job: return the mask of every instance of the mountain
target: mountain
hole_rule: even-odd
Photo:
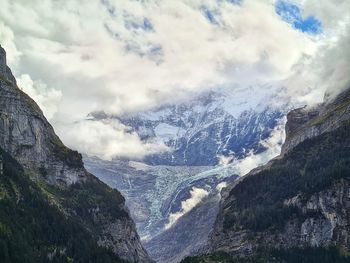
[[[164,262],[175,263],[180,261],[187,256],[196,254],[198,250],[201,250],[207,243],[209,234],[213,227],[215,222],[216,216],[218,214],[220,198],[220,188],[216,191],[212,191],[198,204],[190,211],[181,217],[169,228],[160,232],[160,233],[144,243],[145,247],[147,250],[157,262]],[[233,181],[235,177],[230,180]]]
[[[0,177],[0,262],[119,262],[151,262],[139,239],[134,223],[130,217],[123,197],[117,190],[113,190],[86,171],[80,154],[65,147],[45,118],[42,112],[35,102],[17,87],[16,81],[6,63],[6,51],[0,47],[0,149],[2,170]]]
[[[235,93],[222,89],[215,92],[211,91],[200,94],[187,101],[164,106],[140,113],[118,116],[109,116],[101,112],[90,113],[89,119],[121,122],[129,127],[131,132],[136,132],[144,142],[162,143],[168,146],[169,151],[147,156],[144,160],[120,159],[116,158],[111,161],[105,161],[95,157],[83,156],[87,169],[108,185],[121,191],[125,198],[144,245],[152,258],[158,262],[179,262],[183,257],[190,255],[205,244],[215,221],[220,199],[219,189],[223,185],[234,181],[241,173],[235,163],[253,155],[266,155],[268,146],[265,142],[280,124],[281,118],[285,115],[284,110],[266,105],[266,101],[270,100],[263,93],[261,87],[252,87],[246,90],[239,90]],[[197,198],[190,193],[194,191],[205,193],[205,197],[193,207],[184,211],[183,207]],[[263,164],[274,156],[269,153],[269,157],[261,158],[257,164]],[[253,98],[253,104],[245,99],[247,95]]]
[[[120,160],[108,161],[104,161],[97,158],[84,157],[87,169],[97,175],[105,183],[114,188],[119,189],[125,197],[127,206],[130,208],[131,215],[136,223],[144,245],[152,258],[160,262],[168,262],[170,255],[175,254],[179,256],[182,250],[174,250],[175,244],[185,249],[185,244],[191,244],[195,248],[198,240],[202,245],[203,240],[206,240],[216,218],[216,213],[210,213],[209,206],[201,210],[187,211],[189,216],[201,217],[205,224],[201,227],[201,232],[197,231],[188,224],[187,225],[174,223],[169,226],[169,220],[172,214],[182,211],[182,202],[194,200],[190,192],[194,189],[206,193],[203,203],[211,204],[211,211],[217,211],[220,198],[218,198],[218,185],[231,182],[237,178],[237,172],[232,166],[226,167],[174,166],[154,166],[139,162]],[[178,228],[178,233],[188,233],[187,238],[178,237],[171,234],[174,228]]]
[[[205,92],[195,96],[190,100],[162,106],[145,112],[125,115],[118,117],[108,116],[102,113],[91,113],[90,117],[100,120],[104,118],[114,118],[130,128],[130,132],[136,132],[142,140],[164,143],[170,149],[168,151],[147,156],[143,161],[147,164],[152,165],[193,166],[214,166],[220,163],[220,157],[232,157],[240,159],[245,157],[251,152],[260,153],[267,149],[259,142],[269,137],[271,131],[277,124],[279,119],[286,114],[284,107],[270,107],[265,101],[274,101],[275,98],[266,95],[263,91],[266,87],[255,86],[247,89],[235,90],[221,89]],[[252,98],[252,101],[247,101],[247,97]]]
[[[224,191],[219,213],[207,247],[207,252],[215,254],[194,258],[187,258],[184,262],[230,262],[253,262],[264,259],[273,262],[349,262],[350,203],[350,90],[339,95],[334,101],[325,99],[325,103],[311,109],[303,108],[292,111],[287,115],[286,138],[281,155],[264,166],[255,169],[245,176],[231,185]],[[231,257],[231,256],[245,256],[245,260]]]

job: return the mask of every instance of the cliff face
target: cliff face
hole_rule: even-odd
[[[96,158],[90,158],[84,157],[85,167],[111,187],[119,190],[125,198],[132,217],[135,221],[144,246],[153,260],[163,263],[178,262],[184,257],[198,250],[206,241],[215,221],[220,201],[218,187],[224,183],[229,183],[236,179],[234,167],[228,167],[170,166],[152,166],[137,162],[130,162],[118,160],[108,161],[103,161]],[[200,204],[177,220],[170,228],[166,227],[172,214],[183,211],[182,203],[192,197],[191,191],[194,187],[207,192],[208,196]]]
[[[7,80],[8,82],[16,85],[16,81],[12,74],[10,69],[7,65],[6,57],[6,53],[4,49],[0,46],[0,73],[1,77],[0,78],[3,80]]]
[[[214,224],[219,205],[220,198],[219,193],[216,192],[211,194],[207,197],[191,211],[183,216],[170,228],[156,236],[152,239],[145,242],[145,246],[152,257],[156,262],[167,263],[177,263],[187,256],[195,254],[205,246],[210,232]]]
[[[289,199],[286,199],[284,204],[286,208],[299,209],[300,213],[299,217],[292,217],[283,222],[285,226],[276,228],[271,224],[268,229],[261,231],[257,231],[245,228],[239,229],[233,231],[227,230],[224,222],[226,214],[220,214],[217,220],[214,232],[210,239],[210,247],[209,251],[225,251],[234,254],[243,254],[247,255],[255,252],[260,248],[271,248],[284,249],[303,246],[322,246],[339,245],[350,249],[349,238],[349,234],[350,228],[349,224],[350,194],[350,184],[348,180],[338,182],[328,189],[315,194],[309,197],[305,201],[303,195],[299,194]]]
[[[268,164],[253,171],[227,189],[220,210],[214,229],[209,241],[208,251],[225,251],[231,254],[250,254],[255,252],[260,248],[286,249],[296,247],[306,247],[310,246],[325,247],[334,245],[342,247],[346,250],[350,249],[350,132],[350,92],[348,91],[340,95],[333,101],[311,110],[297,109],[288,114],[288,121],[286,127],[286,139],[281,156],[273,160]]]
[[[40,176],[47,182],[53,185],[58,185],[60,184],[68,186],[72,184],[86,180],[86,173],[83,167],[82,160],[80,154],[65,147],[60,140],[55,134],[53,129],[44,116],[42,112],[33,100],[24,93],[16,86],[16,82],[10,70],[6,65],[6,58],[4,49],[0,49],[1,62],[0,63],[0,78],[1,82],[0,97],[0,146],[17,160],[26,168],[36,173]]]
[[[315,108],[311,109],[302,108],[291,111],[287,116],[286,135],[286,141],[282,148],[282,155],[288,152],[296,146],[307,139],[315,137],[326,132],[330,132],[340,127],[343,122],[350,119],[350,91],[348,90],[339,95],[334,101],[328,102]]]
[[[65,147],[52,128],[35,102],[17,87],[15,79],[6,64],[6,53],[0,46],[0,148],[16,160],[23,169],[25,176],[29,176],[31,180],[47,197],[50,204],[59,210],[62,215],[78,224],[81,229],[88,231],[96,246],[100,246],[112,251],[117,257],[134,262],[150,262],[149,258],[141,244],[133,222],[129,216],[124,199],[118,191],[111,189],[85,170],[80,154]],[[68,243],[65,251],[72,249]]]

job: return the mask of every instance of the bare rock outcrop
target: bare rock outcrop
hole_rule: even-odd
[[[134,223],[130,217],[124,199],[118,191],[111,189],[85,170],[81,155],[77,152],[66,147],[55,133],[53,128],[49,123],[36,103],[26,94],[17,87],[16,81],[6,63],[6,51],[0,47],[0,147],[14,158],[19,164],[23,166],[27,174],[30,174],[33,181],[40,182],[40,186],[51,189],[55,189],[51,197],[54,201],[65,214],[73,218],[82,225],[98,239],[97,245],[111,249],[118,257],[131,262],[152,262],[142,246]],[[72,199],[78,198],[80,193],[89,193],[91,200],[86,208],[88,214],[81,215],[81,209],[75,201],[58,194],[72,193]]]

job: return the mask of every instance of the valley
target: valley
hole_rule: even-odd
[[[122,120],[124,124],[129,125],[145,141],[160,141],[169,147],[168,151],[146,157],[143,161],[115,159],[111,161],[105,161],[95,157],[84,156],[84,162],[87,169],[108,185],[121,191],[133,217],[142,241],[152,258],[160,262],[174,263],[204,247],[214,224],[219,206],[221,190],[251,169],[263,164],[279,154],[284,138],[284,122],[282,110],[271,109],[263,104],[266,98],[262,95],[256,97],[254,111],[252,102],[241,101],[247,94],[256,92],[260,87],[236,94],[237,106],[231,105],[227,100],[233,99],[226,93],[213,93],[203,94],[188,102],[161,108],[134,116],[118,118],[100,113],[89,114],[90,119],[116,121]]]

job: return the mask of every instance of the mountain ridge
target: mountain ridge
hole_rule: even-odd
[[[224,103],[229,105],[231,101],[225,96],[216,92],[210,92],[193,98],[188,101],[173,105],[168,105],[142,113],[120,117],[108,115],[102,112],[96,112],[89,115],[89,120],[114,122],[122,122],[131,132],[135,132],[144,142],[153,142],[159,140],[170,147],[169,152],[152,155],[141,161],[114,158],[110,161],[106,161],[84,155],[84,161],[88,170],[94,173],[103,181],[112,187],[120,190],[125,197],[144,244],[152,258],[160,262],[177,262],[204,244],[214,223],[220,198],[218,189],[236,179],[241,173],[239,163],[245,159],[262,164],[280,152],[278,147],[269,147],[276,141],[280,142],[283,137],[284,118],[278,119],[285,114],[282,110],[260,105],[257,109],[253,109],[249,103],[242,103],[247,100],[242,94],[236,96],[232,93],[229,98],[236,97],[236,101],[231,104],[238,104],[239,109],[228,109]],[[205,191],[208,196],[191,211],[183,211],[182,202],[191,202],[193,187],[200,191]],[[181,215],[177,222],[170,222],[172,215]],[[203,226],[196,225],[196,218],[203,222]],[[248,91],[255,93],[257,88]],[[208,203],[208,212],[204,205]],[[226,150],[221,152],[225,144]],[[268,141],[273,137],[273,142]]]
[[[33,215],[36,220],[41,221],[48,217],[61,222],[60,229],[68,235],[60,238],[59,233],[52,233],[56,238],[52,240],[44,234],[39,238],[44,243],[36,245],[42,248],[31,260],[45,260],[45,255],[53,260],[58,260],[62,257],[69,261],[71,259],[81,262],[84,257],[77,252],[79,246],[88,246],[91,251],[86,253],[102,253],[101,257],[107,256],[106,260],[113,260],[110,262],[121,262],[121,259],[133,262],[152,262],[142,246],[134,224],[125,205],[125,200],[117,190],[113,190],[86,171],[83,165],[82,156],[77,152],[69,149],[60,140],[36,103],[27,95],[17,87],[16,81],[6,63],[6,51],[0,47],[0,147],[3,154],[12,158],[17,162],[16,167],[22,167],[11,173],[11,166],[8,162],[4,163],[5,167],[5,173],[2,179],[0,206],[13,203],[15,196],[10,194],[13,188],[16,194],[24,197],[16,201],[23,206],[24,211],[34,212],[28,199],[35,198],[35,202],[49,208],[47,213],[41,214],[41,216]],[[19,240],[10,235],[2,248],[6,251],[10,260],[16,260],[10,248],[16,246]],[[85,235],[86,243],[78,244],[70,231],[76,231],[78,235]],[[3,227],[10,229],[10,233],[15,233],[17,229],[9,222],[1,222]],[[32,192],[22,185],[27,179],[33,189]],[[31,246],[31,241],[24,238],[23,242]],[[26,229],[30,233],[31,229],[29,225],[22,225]],[[14,217],[14,221],[19,220],[14,213],[10,218]],[[69,222],[74,224],[74,229],[70,229]],[[42,231],[39,224],[37,231]],[[67,221],[61,220],[63,216]],[[6,216],[1,218],[6,221]],[[94,259],[84,258],[89,261]]]
[[[266,165],[255,169],[223,190],[223,198],[215,225],[207,246],[207,253],[212,253],[216,251],[224,251],[233,256],[241,255],[245,256],[254,254],[263,249],[291,249],[298,248],[339,246],[349,252],[350,246],[348,239],[349,228],[350,184],[349,178],[350,156],[349,148],[350,122],[350,93],[348,89],[334,100],[309,110],[305,108],[293,110],[289,115],[286,127],[287,137],[281,155],[271,161]]]
[[[221,158],[234,158],[241,159],[247,156],[251,150],[257,155],[267,149],[259,142],[267,138],[278,123],[278,120],[284,117],[286,108],[291,107],[269,107],[264,100],[266,95],[261,94],[260,87],[250,87],[248,91],[240,90],[236,93],[228,90],[210,91],[198,94],[190,100],[175,104],[170,104],[155,108],[142,113],[126,114],[119,116],[108,115],[103,112],[95,112],[88,115],[89,119],[100,120],[108,119],[110,121],[115,120],[127,126],[131,131],[136,133],[144,142],[165,144],[169,150],[145,156],[143,161],[149,165],[190,166],[214,166],[220,164]],[[256,101],[251,105],[245,99],[246,95],[254,95]]]

